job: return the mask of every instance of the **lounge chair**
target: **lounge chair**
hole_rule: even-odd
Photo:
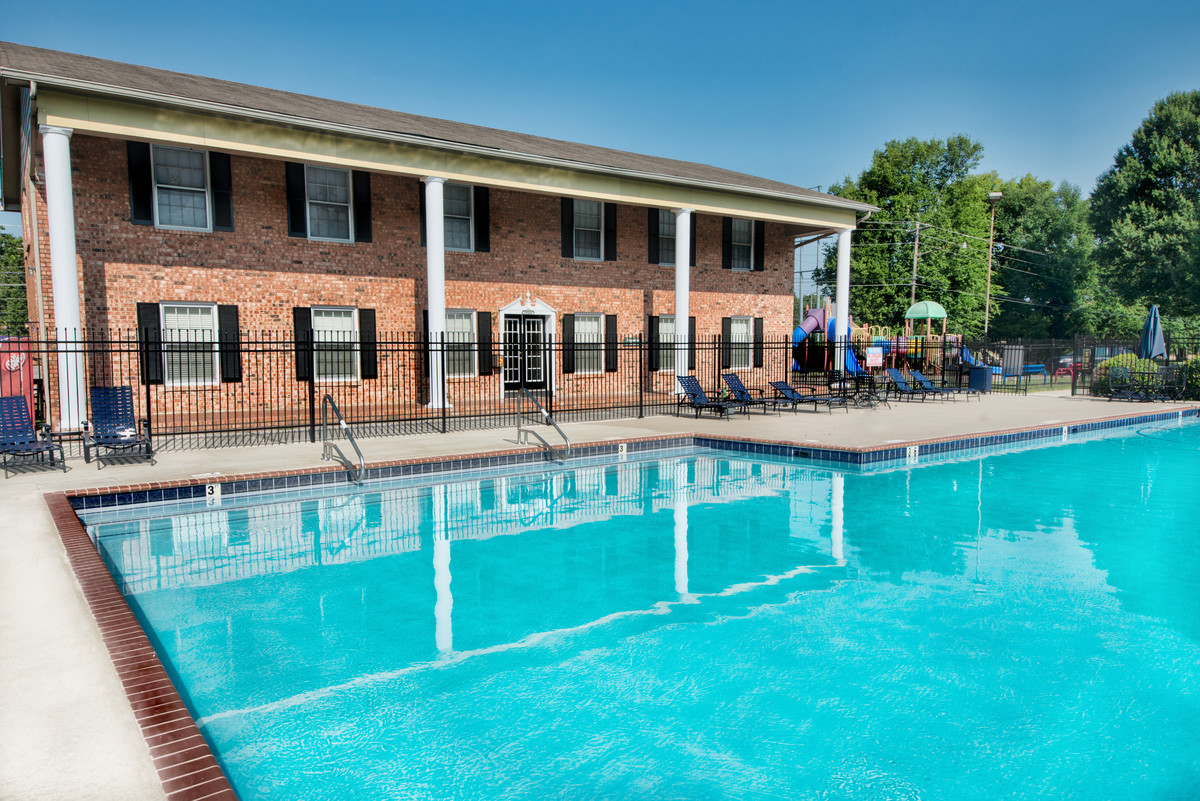
[[[839,406],[848,412],[849,406],[846,397],[837,397],[827,394],[819,395],[809,387],[803,387],[809,391],[803,392],[784,381],[771,381],[770,386],[776,390],[777,396],[776,400],[781,403],[790,403],[794,411],[799,403],[812,403],[815,412],[820,404],[824,404],[831,413],[833,406]]]
[[[781,402],[775,398],[764,397],[761,389],[751,390],[745,387],[739,376],[733,373],[722,373],[721,378],[728,387],[733,400],[748,405],[746,407],[761,406],[765,413],[769,407],[777,410]]]
[[[727,417],[732,411],[742,411],[748,414],[749,407],[745,403],[729,400],[713,401],[709,399],[697,380],[694,376],[676,376],[686,396],[686,401],[682,397],[679,405],[686,405],[695,410],[697,418],[702,411],[708,410]]]
[[[101,451],[142,452],[153,464],[153,450],[149,420],[136,420],[131,387],[127,386],[111,387],[94,387],[90,389],[91,419],[84,421],[83,450],[85,462],[91,463],[94,448],[98,469],[102,466]]]
[[[886,372],[890,381],[890,385],[888,391],[896,393],[897,398],[902,398],[908,400],[918,399],[923,401],[928,394],[934,394],[921,387],[912,387],[897,368],[886,368]]]
[[[50,464],[54,466],[54,453],[58,452],[60,468],[65,472],[66,468],[62,446],[54,441],[53,433],[48,426],[43,425],[35,427],[30,418],[27,398],[23,396],[0,397],[0,453],[3,457],[3,468],[6,480],[9,473],[9,465],[10,457],[23,456],[39,456],[49,455]]]
[[[1155,399],[1176,401],[1184,399],[1186,387],[1186,373],[1182,366],[1162,367],[1159,372],[1159,389]]]
[[[981,397],[982,393],[978,390],[972,390],[968,388],[946,387],[939,387],[935,385],[919,371],[914,369],[910,369],[909,374],[913,380],[915,380],[919,386],[927,392],[936,394],[940,397],[948,397],[952,399],[956,399],[958,395],[965,395],[968,399],[972,393]]]

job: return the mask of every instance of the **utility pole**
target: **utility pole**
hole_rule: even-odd
[[[918,258],[919,252],[919,237],[921,225],[917,220],[916,227],[916,238],[914,248],[910,305],[915,305]]]
[[[988,193],[988,201],[991,206],[991,218],[989,232],[989,244],[987,270],[987,286],[985,298],[985,315],[983,331],[985,339],[988,332],[990,313],[990,292],[994,243],[994,228],[996,203],[1003,197],[1002,192],[998,191]]]

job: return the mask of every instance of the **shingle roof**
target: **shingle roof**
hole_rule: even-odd
[[[745,191],[787,195],[818,204],[869,211],[874,207],[791,185],[702,164],[644,155],[321,98],[0,41],[0,77],[36,81],[43,85],[119,94],[123,91],[153,95],[158,102],[188,104],[200,103],[220,105],[230,113],[252,115],[264,113],[292,118],[296,124],[349,126],[366,132],[420,137],[436,147],[464,146],[495,151],[496,155],[519,154],[536,159],[573,162],[581,168],[612,169],[637,172],[667,180],[695,181],[723,185]]]

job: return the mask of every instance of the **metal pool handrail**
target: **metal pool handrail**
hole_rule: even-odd
[[[357,484],[361,483],[365,460],[349,426],[331,396],[327,393],[322,400],[322,430],[323,450],[322,459],[338,461],[346,468],[352,481]],[[351,444],[358,458],[357,467],[346,457],[338,445],[330,439],[328,431],[328,412],[332,409],[338,424]]]
[[[553,427],[565,443],[565,448],[561,454],[543,437],[535,431],[522,425],[525,412],[520,408],[517,413],[517,444],[528,444],[528,436],[532,435],[539,441],[546,450],[550,459],[560,462],[565,462],[571,455],[571,445],[570,440],[554,420],[552,416],[546,411],[527,387],[522,386],[521,390],[533,403],[540,414],[543,422]]]

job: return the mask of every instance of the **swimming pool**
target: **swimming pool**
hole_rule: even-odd
[[[541,473],[477,471],[458,480],[409,480],[344,494],[322,488],[234,497],[217,506],[193,502],[93,510],[81,513],[242,798],[797,798],[1189,797],[1200,787],[1198,671],[1200,660],[1200,551],[1192,535],[1200,506],[1192,487],[1200,458],[1200,430],[1188,423],[1063,446],[915,467],[861,473],[705,451]]]

